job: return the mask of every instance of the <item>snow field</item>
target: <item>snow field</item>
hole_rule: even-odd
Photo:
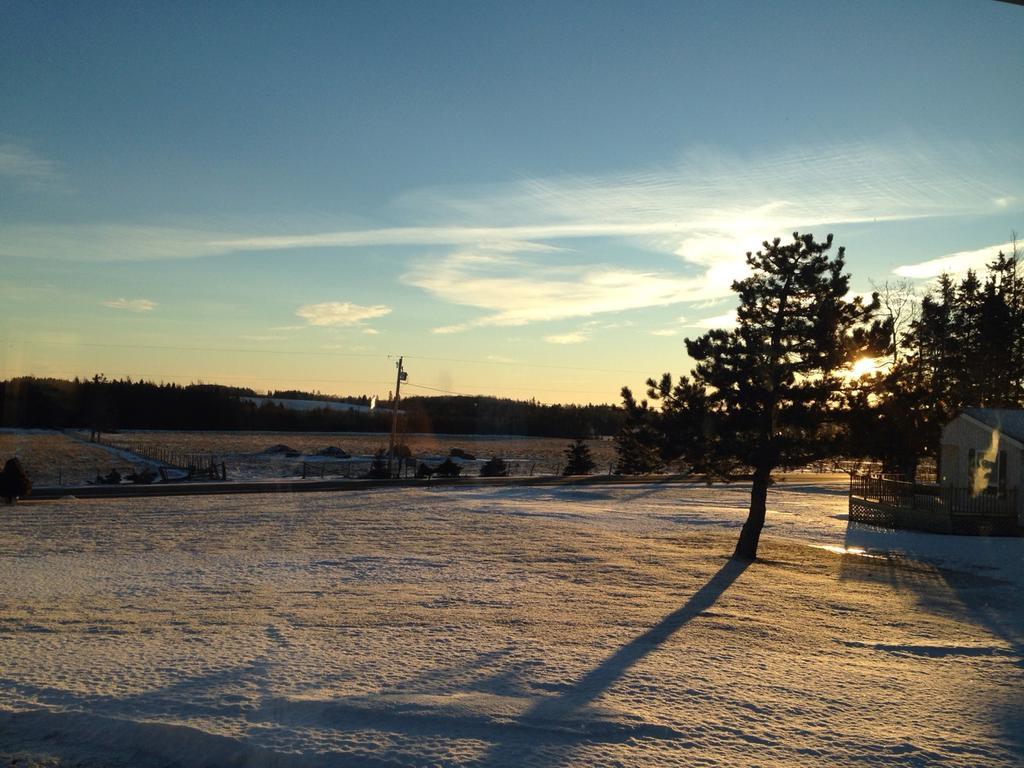
[[[335,494],[195,497],[21,504],[0,515],[0,754],[27,753],[62,766],[310,765],[314,766],[797,765],[1012,766],[1024,761],[1020,543],[847,530],[843,483],[777,485],[769,494],[769,522],[761,561],[744,568],[727,560],[744,513],[746,488],[656,485],[622,487],[389,489]],[[839,555],[808,544],[869,549],[873,557]]]

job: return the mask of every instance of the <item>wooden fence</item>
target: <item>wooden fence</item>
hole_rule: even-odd
[[[905,482],[881,476],[864,474],[851,476],[849,495],[849,521],[884,527],[973,535],[1019,535],[1018,518],[1019,511],[1017,491],[1012,489],[991,493],[975,493],[971,489]]]
[[[126,451],[166,467],[177,469],[188,473],[188,478],[199,477],[213,479],[227,479],[226,465],[213,454],[205,452],[174,451],[163,447],[135,442],[112,441],[98,436],[96,442],[114,449]]]

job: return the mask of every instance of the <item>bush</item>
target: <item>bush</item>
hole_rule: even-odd
[[[350,458],[350,454],[339,447],[335,446],[329,446],[318,451],[318,455],[336,458],[346,459]]]
[[[116,468],[112,468],[110,472],[105,476],[101,475],[97,475],[94,483],[98,485],[110,484],[115,485],[121,483],[122,477],[120,473]]]
[[[19,498],[24,498],[30,494],[32,485],[19,459],[14,457],[6,462],[0,476],[0,497],[4,497],[9,504],[13,503]]]
[[[502,459],[495,456],[490,459],[481,467],[480,474],[481,477],[507,477],[509,473],[508,465]]]

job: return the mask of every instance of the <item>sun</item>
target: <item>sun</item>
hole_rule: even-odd
[[[863,357],[854,362],[850,371],[850,378],[857,379],[874,373],[878,370],[878,366],[874,358],[867,357]]]

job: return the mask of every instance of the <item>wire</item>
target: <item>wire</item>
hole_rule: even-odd
[[[536,363],[524,363],[515,361],[495,360],[479,360],[425,356],[411,356],[405,355],[406,360],[419,360],[453,362],[473,364],[512,366],[530,368],[541,368],[578,371],[649,375],[650,372],[622,369],[615,369],[584,367],[578,367]]]

